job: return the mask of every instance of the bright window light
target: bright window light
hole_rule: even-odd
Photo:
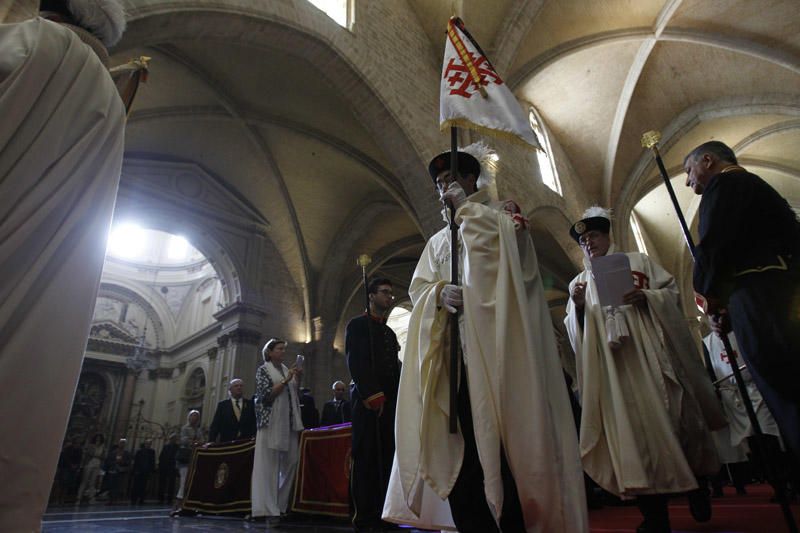
[[[348,27],[348,4],[349,0],[309,0],[310,3],[324,12],[339,25],[346,28]]]
[[[109,239],[107,253],[118,257],[129,258],[138,257],[144,251],[147,241],[146,231],[134,224],[122,224],[112,229]]]
[[[180,236],[172,235],[169,240],[167,250],[167,257],[171,260],[184,260],[189,252],[190,246],[187,240]]]
[[[639,252],[644,254],[648,254],[644,238],[636,214],[632,212],[630,218],[630,222],[632,230]]]
[[[536,111],[531,107],[529,111],[529,122],[530,126],[540,143],[542,150],[537,150],[536,152],[543,183],[559,195],[563,195],[552,155],[549,139],[542,125],[542,122]]]

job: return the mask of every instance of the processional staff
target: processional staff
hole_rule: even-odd
[[[377,371],[373,344],[373,340],[371,311],[367,273],[366,267],[372,262],[370,255],[362,254],[357,258],[357,263],[361,268],[363,281],[365,300],[366,323],[368,334],[368,340],[370,363],[371,369],[374,374]],[[384,488],[384,476],[382,452],[382,444],[379,420],[379,415],[376,411],[375,416],[376,421],[375,426],[375,437],[378,451],[377,458],[379,486]]]
[[[756,436],[754,452],[761,462],[767,475],[768,480],[774,489],[782,510],[788,528],[791,533],[797,533],[798,529],[791,511],[785,488],[777,479],[775,467],[765,453],[765,448],[763,444],[764,434],[753,407],[752,402],[741,374],[741,370],[736,353],[733,349],[727,333],[719,332],[719,337],[730,360],[730,365],[749,420]],[[661,138],[660,131],[647,131],[642,136],[641,143],[644,148],[651,149],[665,186],[667,190],[680,223],[684,238],[694,261],[696,259],[695,246],[691,235],[660,154],[657,145]],[[718,315],[714,318],[719,319]]]

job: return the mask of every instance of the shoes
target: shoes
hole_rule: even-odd
[[[687,495],[689,503],[689,509],[691,514],[695,521],[700,522],[706,522],[711,519],[712,511],[709,491],[706,486],[702,486],[697,489],[688,492]]]
[[[647,521],[643,521],[636,529],[636,533],[671,533],[671,530],[669,526],[657,526],[655,527],[647,525]]]

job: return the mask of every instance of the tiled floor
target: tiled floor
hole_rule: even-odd
[[[162,506],[102,506],[52,507],[48,509],[43,518],[42,533],[93,533],[97,532],[110,533],[167,533],[190,532],[194,533],[242,531],[310,533],[341,533],[353,531],[348,522],[330,519],[306,517],[301,516],[276,526],[268,526],[263,523],[253,523],[237,518],[197,517],[185,517],[171,518],[169,514],[170,508]],[[410,533],[419,531],[412,529],[405,529]]]

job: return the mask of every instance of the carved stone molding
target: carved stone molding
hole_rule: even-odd
[[[240,302],[234,302],[219,311],[213,315],[215,319],[222,321],[237,314],[255,316],[261,318],[266,317],[267,313],[263,308],[251,304]]]
[[[234,330],[226,333],[218,337],[218,344],[222,347],[227,346],[228,342],[231,342],[239,344],[248,344],[258,346],[262,338],[261,332],[244,328],[238,328]]]
[[[173,368],[157,368],[149,371],[149,379],[168,379],[172,378],[174,370]]]

